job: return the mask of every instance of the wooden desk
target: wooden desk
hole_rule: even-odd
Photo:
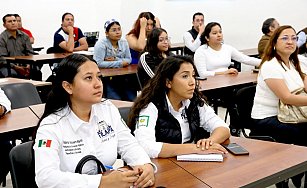
[[[35,113],[38,117],[41,117],[44,111],[45,105],[46,104],[39,104],[35,105],[31,105],[30,108],[34,114]],[[124,101],[118,100],[108,99],[118,108],[127,107],[131,107],[133,104],[133,102],[128,101]]]
[[[258,52],[258,48],[249,48],[251,49],[246,49],[240,50],[243,54],[254,57],[258,57],[259,53]]]
[[[6,78],[0,78],[0,86],[3,85],[15,83],[31,83],[35,86],[37,87],[41,86],[45,86],[52,85],[52,83],[50,82],[38,81],[25,79],[13,78],[8,77]]]
[[[167,188],[199,188],[210,187],[203,182],[199,180],[189,173],[168,159],[152,159],[152,162],[156,164],[158,171],[155,175],[156,181],[154,186],[152,187],[159,187],[159,186]]]
[[[0,120],[0,131],[1,139],[15,139],[19,137],[30,136],[32,136],[33,131],[37,124],[39,119],[38,119],[32,111],[27,107],[23,108],[15,109],[8,113],[3,117]]]
[[[9,77],[11,75],[10,64],[11,63],[30,64],[30,74],[32,69],[33,70],[34,65],[39,65],[53,63],[58,63],[67,56],[71,54],[72,53],[53,53],[51,54],[43,54],[27,56],[21,56],[3,57],[5,58],[7,62],[8,73]]]
[[[100,68],[101,74],[102,72],[103,77],[120,76],[120,75],[135,74],[137,73],[137,66],[139,65],[135,64],[133,64],[126,67],[120,68]]]
[[[249,72],[240,72],[236,75],[231,75],[229,74],[225,75],[221,75],[211,76],[206,79],[208,80],[203,80],[199,81],[199,83],[200,91],[204,91],[222,88],[239,85],[250,83],[255,83],[257,80],[257,73]]]
[[[171,45],[169,49],[169,51],[176,51],[176,54],[179,55],[179,54],[182,55],[184,54],[184,47],[185,47],[184,43],[171,43]]]
[[[250,152],[250,156],[235,156],[229,153],[222,163],[214,162],[180,162],[173,158],[169,159],[191,174],[211,187],[217,188],[230,187],[266,187],[303,172],[307,170],[307,148],[299,146],[257,140],[235,137],[231,137],[231,141],[239,144],[245,148]]]

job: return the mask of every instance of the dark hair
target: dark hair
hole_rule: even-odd
[[[71,15],[73,17],[75,16],[71,13],[66,12],[66,14],[65,12],[62,16],[62,23],[64,20],[66,15]]]
[[[170,56],[164,59],[161,64],[157,68],[156,73],[147,83],[144,87],[140,96],[136,100],[133,105],[129,114],[128,121],[128,126],[133,129],[137,118],[141,110],[146,107],[150,102],[154,101],[165,101],[165,96],[169,89],[166,86],[166,80],[173,80],[174,75],[178,72],[180,68],[183,63],[188,63],[192,65],[194,69],[196,76],[198,75],[197,70],[195,66],[192,58],[188,56],[174,55],[176,56]],[[198,104],[201,106],[204,104],[204,100],[202,99],[202,95],[198,89],[198,85],[196,84],[193,97],[197,97],[197,98],[201,99]]]
[[[162,54],[160,50],[158,49],[157,45],[159,41],[159,37],[161,34],[161,33],[165,32],[167,34],[166,30],[162,28],[154,28],[149,35],[147,39],[146,48],[145,46],[145,51],[148,52],[153,55],[158,55],[158,56]]]
[[[60,64],[56,67],[56,75],[53,82],[52,87],[53,87],[48,96],[46,103],[44,112],[38,123],[37,127],[39,127],[39,125],[43,119],[51,114],[55,113],[61,110],[68,105],[70,106],[71,105],[70,96],[62,86],[62,82],[65,81],[72,84],[76,75],[79,71],[80,66],[84,64],[87,61],[93,61],[91,60],[85,56],[80,54],[72,54],[63,59]]]
[[[195,17],[198,16],[203,16],[204,17],[203,13],[199,12],[195,13],[193,16],[193,20],[191,21],[194,21]]]
[[[208,40],[207,42],[206,38],[209,38],[209,35],[211,31],[214,26],[219,26],[221,29],[221,25],[219,23],[215,22],[211,22],[207,24],[205,28],[203,33],[202,34],[200,38],[202,46],[204,44],[208,44]]]
[[[264,53],[262,57],[262,60],[260,64],[260,68],[266,61],[269,61],[275,57],[283,68],[284,68],[282,64],[282,60],[280,56],[276,51],[275,47],[278,39],[281,33],[286,29],[291,29],[296,33],[295,29],[292,26],[288,25],[283,25],[285,26],[281,26],[275,30],[270,39],[264,51]],[[299,73],[302,79],[304,78],[304,74],[302,72],[299,61],[298,56],[298,48],[296,45],[296,50],[290,55],[289,60],[294,64],[295,68]]]
[[[152,20],[153,22],[153,27],[155,27],[155,22],[156,24],[155,17],[151,12],[141,12],[138,17],[133,26],[132,30],[130,30],[130,32],[126,35],[128,35],[132,34],[136,36],[136,38],[138,38],[140,33],[140,18],[144,17],[148,20]]]
[[[268,34],[270,31],[270,26],[272,26],[272,23],[277,19],[273,18],[269,18],[267,19],[263,22],[262,29],[261,29],[264,35],[265,33],[265,35]]]
[[[14,14],[14,15],[16,18],[21,16],[18,14]]]
[[[109,31],[111,27],[112,26],[116,24],[120,26],[120,23],[117,21],[115,21],[113,22],[107,26],[105,30],[107,31],[105,32],[109,32]]]
[[[5,14],[7,15],[3,16],[3,20],[2,18],[4,24],[5,24],[7,16],[8,17],[14,16],[15,18],[15,14]]]

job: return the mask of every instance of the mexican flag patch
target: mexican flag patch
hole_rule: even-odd
[[[52,140],[42,139],[43,140],[39,140],[38,145],[38,147],[50,147],[51,145]]]

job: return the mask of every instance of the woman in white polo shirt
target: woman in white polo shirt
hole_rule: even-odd
[[[154,167],[145,151],[139,145],[128,129],[115,106],[107,100],[102,101],[102,90],[101,73],[96,63],[85,57],[79,54],[73,54],[64,59],[59,65],[55,79],[54,86],[46,103],[45,111],[38,124],[38,128],[34,147],[35,155],[35,166],[36,182],[39,187],[91,187],[95,188],[108,187],[127,187],[134,186],[143,187],[152,186],[154,183]],[[87,174],[76,174],[75,170],[78,163],[84,156],[93,155],[105,165],[111,166],[117,158],[118,152],[124,161],[134,169],[123,172],[114,171],[107,175],[87,175],[96,170],[98,165],[91,164],[83,166]]]
[[[251,135],[265,135],[273,137],[278,142],[307,146],[306,131],[307,133],[307,123],[292,124],[280,122],[277,117],[278,111],[278,104],[280,100],[287,104],[298,106],[307,106],[307,97],[292,94],[290,92],[303,86],[307,91],[307,82],[306,75],[301,69],[300,62],[297,55],[298,51],[297,43],[297,38],[295,30],[290,26],[282,26],[275,30],[275,31],[271,37],[265,51],[264,52],[257,81],[256,93],[254,99],[254,103],[251,115],[253,119],[254,125]],[[296,181],[294,178],[294,183],[300,184],[300,177]]]

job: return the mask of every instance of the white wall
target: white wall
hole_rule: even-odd
[[[274,17],[282,24],[291,24],[297,31],[307,26],[303,18],[307,18],[307,0],[257,0],[253,1],[249,0],[110,0],[26,0],[16,0],[14,1],[6,1],[0,6],[1,17],[8,13],[19,13],[23,20],[23,26],[27,29],[31,30],[35,38],[35,46],[44,46],[45,49],[52,45],[54,32],[60,27],[62,14],[69,11],[75,15],[75,26],[80,27],[83,31],[95,31],[99,30],[102,36],[104,32],[103,27],[104,22],[108,19],[113,18],[119,19],[125,34],[130,30],[139,13],[143,11],[152,11],[161,21],[162,27],[164,27],[172,38],[172,42],[182,42],[182,34],[191,27],[192,17],[194,13],[199,11],[205,13],[205,22],[217,21],[221,24],[223,29],[225,42],[232,45],[238,49],[251,48],[255,48],[261,35],[261,26],[263,21],[269,17]],[[0,31],[3,32],[3,26]]]

